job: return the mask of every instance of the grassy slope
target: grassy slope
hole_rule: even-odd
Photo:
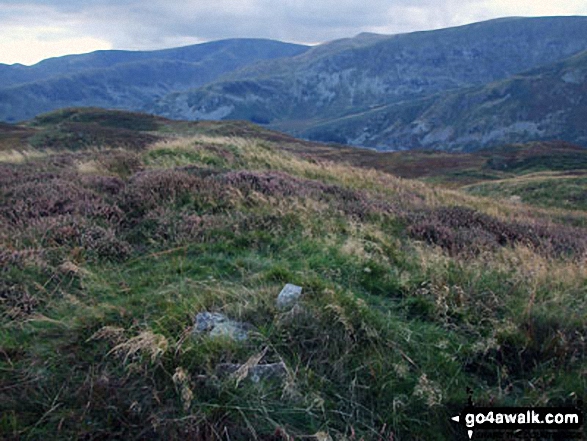
[[[545,207],[558,207],[571,210],[587,210],[587,171],[570,173],[538,173],[486,183],[472,185],[465,187],[468,192],[476,195],[497,197],[499,198],[508,197],[512,200],[518,199],[529,204]]]
[[[507,198],[540,207],[557,207],[569,210],[587,210],[587,150],[579,147],[564,143],[529,143],[531,144],[507,146],[480,153],[488,158],[484,166],[485,171],[494,172],[490,179],[479,179],[475,182],[463,182],[463,189],[472,194],[500,198]]]
[[[437,151],[416,150],[391,153],[323,145],[308,144],[297,147],[295,151],[320,160],[343,161],[353,165],[387,172],[401,177],[420,180],[447,188],[464,190],[472,194],[523,203],[538,207],[551,208],[557,207],[566,210],[585,210],[587,206],[585,179],[587,168],[587,149],[566,142],[553,141],[508,145],[467,154],[462,154]]]
[[[3,438],[172,439],[248,439],[281,440],[327,432],[335,439],[426,439],[454,439],[465,435],[448,420],[465,405],[467,385],[473,389],[476,402],[509,405],[567,405],[587,389],[586,326],[587,303],[586,230],[568,226],[565,212],[554,209],[535,210],[407,180],[340,162],[347,150],[340,150],[336,163],[332,148],[317,145],[313,156],[309,144],[238,123],[172,123],[162,120],[146,135],[166,138],[150,144],[111,148],[99,138],[101,149],[45,150],[38,144],[36,156],[4,157],[0,172],[1,307],[0,358],[0,433]],[[190,337],[194,314],[211,309],[254,324],[256,331],[244,344]],[[244,362],[264,352],[264,361],[284,361],[289,372],[285,382],[254,384],[216,377],[215,366],[222,362]],[[301,305],[288,313],[275,310],[275,298],[286,281],[305,287]],[[35,124],[38,130],[65,130],[64,121],[81,117],[75,113]],[[585,224],[586,213],[574,213],[576,224]]]

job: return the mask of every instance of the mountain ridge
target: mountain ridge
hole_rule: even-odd
[[[173,93],[159,101],[154,107],[142,109],[172,118],[187,119],[245,119],[302,136],[309,132],[315,119],[327,121],[403,101],[422,99],[437,93],[466,87],[479,86],[557,61],[587,48],[587,17],[554,17],[536,19],[514,18],[478,23],[460,27],[387,36],[377,36],[370,42],[343,39],[312,48],[298,56],[275,61],[267,61],[229,73],[216,82],[188,92]],[[324,138],[328,141],[349,142],[341,138]]]
[[[64,107],[93,106],[146,112],[176,119],[243,119],[306,138],[387,149],[426,148],[455,149],[477,149],[491,144],[485,137],[469,138],[470,145],[451,139],[452,122],[440,113],[422,126],[416,120],[434,112],[443,100],[445,112],[456,115],[459,110],[446,104],[452,94],[462,96],[472,114],[481,114],[483,109],[474,108],[476,101],[506,115],[510,110],[500,107],[506,100],[485,102],[479,97],[464,98],[466,94],[500,81],[512,80],[534,69],[549,69],[555,64],[587,49],[587,16],[526,18],[510,17],[438,30],[391,35],[364,33],[311,47],[260,39],[234,39],[150,52],[103,51],[44,61],[32,69],[20,66],[16,69],[30,72],[30,83],[0,87],[0,120],[12,122],[29,119],[41,113]],[[573,139],[565,131],[550,129],[540,132],[533,129],[539,122],[529,120],[530,126],[513,120],[514,127],[495,127],[495,143],[527,141],[565,135],[560,139],[583,144],[583,135]],[[0,66],[0,81],[10,75],[11,66]],[[475,131],[479,122],[467,117],[470,124],[465,130]],[[516,131],[525,135],[520,137],[501,135]],[[25,75],[17,81],[27,81]]]
[[[5,86],[0,89],[0,119],[11,122],[29,119],[41,113],[65,107],[80,106],[98,106],[137,110],[161,94],[192,87],[211,81],[230,70],[267,58],[292,55],[305,51],[306,46],[263,39],[233,39],[156,51],[97,51],[89,54],[75,55],[45,60],[31,67],[22,66],[0,70],[0,80]],[[146,83],[138,88],[137,84],[141,79]]]
[[[29,66],[21,64],[0,64],[0,68],[17,68],[22,70],[19,74],[25,71],[32,73],[34,80],[43,79],[48,75],[52,77],[71,74],[73,68],[75,72],[86,70],[112,67],[117,65],[147,60],[178,60],[191,62],[198,61],[212,54],[216,51],[229,49],[233,47],[241,48],[244,46],[258,43],[286,47],[308,48],[308,46],[263,38],[232,38],[170,48],[151,50],[122,50],[118,49],[106,50],[98,50],[87,53],[66,55],[48,58]],[[11,84],[24,84],[24,80],[17,78],[2,78],[6,85],[6,80]]]

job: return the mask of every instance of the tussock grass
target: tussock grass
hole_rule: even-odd
[[[465,406],[470,386],[478,403],[501,405],[567,405],[587,389],[586,359],[587,271],[582,215],[549,208],[536,209],[431,186],[343,163],[309,158],[267,139],[197,135],[157,142],[140,151],[88,150],[0,164],[1,279],[0,284],[0,432],[4,438],[93,439],[452,439],[464,435],[448,419]],[[252,327],[245,343],[193,334],[193,317],[203,311],[220,312]],[[243,372],[255,364],[284,362],[287,374],[283,381],[250,382]],[[302,301],[290,310],[277,310],[274,299],[286,282],[303,286]],[[224,377],[218,369],[225,362],[245,365],[236,375]]]

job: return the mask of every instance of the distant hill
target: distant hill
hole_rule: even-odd
[[[260,39],[233,39],[157,51],[99,51],[89,54],[68,56],[49,59],[32,66],[12,65],[0,65],[0,120],[9,121],[25,120],[48,111],[71,106],[96,106],[135,110],[140,109],[153,100],[174,91],[197,87],[214,80],[223,74],[261,60],[297,55],[307,50],[307,46]]]
[[[461,89],[418,100],[396,103],[364,113],[334,120],[308,129],[300,134],[312,139],[345,141],[350,143],[390,148],[427,148],[470,151],[512,142],[524,142],[530,140],[565,140],[587,147],[587,99],[587,50],[564,61],[483,86]]]
[[[141,149],[150,144],[173,135],[191,136],[195,135],[208,136],[247,137],[280,144],[282,148],[302,157],[317,161],[350,164],[356,167],[379,170],[403,178],[420,179],[453,187],[457,187],[542,172],[554,172],[571,173],[579,171],[587,172],[587,149],[574,144],[559,141],[506,144],[467,153],[427,150],[418,150],[389,152],[370,149],[360,149],[344,145],[319,143],[299,139],[244,121],[190,121],[172,120],[150,114],[95,108],[68,108],[40,115],[29,121],[19,124],[0,123],[0,152],[14,150],[21,151],[33,148],[39,151],[82,151],[86,149],[118,148]]]
[[[586,79],[587,17],[542,17],[538,18],[506,18],[440,30],[394,35],[363,34],[311,47],[257,39],[227,40],[168,50],[147,52],[105,51],[46,60],[32,67],[0,65],[0,119],[9,122],[29,119],[41,113],[61,108],[85,106],[140,111],[180,120],[246,120],[299,137],[317,141],[359,145],[385,150],[429,148],[451,151],[471,151],[507,143],[547,140],[564,140],[587,147],[584,100]]]
[[[351,39],[340,40],[315,47],[295,57],[265,62],[236,71],[217,82],[189,92],[174,93],[159,101],[150,111],[173,118],[246,119],[297,135],[324,141],[333,141],[384,148],[410,148],[423,146],[417,139],[394,138],[396,132],[415,119],[428,103],[418,101],[446,91],[454,91],[510,78],[516,74],[561,60],[587,49],[587,17],[553,17],[549,18],[510,18],[447,29],[390,36],[363,34]],[[385,113],[386,107],[397,105],[398,111],[391,116]]]

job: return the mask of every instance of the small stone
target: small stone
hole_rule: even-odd
[[[201,312],[196,315],[193,333],[198,334],[206,333],[211,337],[227,337],[236,341],[245,341],[248,337],[248,330],[251,326],[245,323],[238,322],[230,319],[223,314],[219,313]]]
[[[282,362],[277,363],[265,364],[260,364],[253,367],[249,369],[249,377],[253,383],[257,383],[263,380],[276,379],[281,379],[285,377],[287,373],[286,365]]]
[[[228,319],[224,314],[218,313],[203,312],[197,314],[195,321],[195,331],[200,333],[204,332],[208,332],[214,329],[218,324],[226,322]]]
[[[65,261],[65,262],[61,264],[58,268],[61,272],[65,274],[78,275],[88,275],[89,273],[90,272],[78,266],[72,262],[70,261]]]
[[[212,337],[228,337],[233,340],[238,341],[243,341],[247,339],[248,335],[247,326],[244,324],[230,320],[225,322],[219,323],[210,331],[209,336]]]
[[[277,308],[282,310],[293,306],[299,299],[302,293],[302,287],[287,283],[284,287],[279,294],[277,298]]]
[[[518,204],[522,203],[522,198],[518,195],[513,195],[508,198],[509,202],[514,204]]]
[[[245,377],[254,383],[258,383],[262,381],[277,379],[278,380],[285,378],[287,371],[285,364],[282,361],[277,363],[259,364],[247,368],[246,377]],[[216,368],[216,372],[219,377],[226,377],[230,375],[233,375],[243,367],[243,364],[225,363],[221,363]]]
[[[241,366],[240,364],[232,363],[221,363],[216,366],[216,375],[219,377],[226,377],[235,373]]]
[[[314,439],[315,437],[316,441],[332,441],[332,438],[327,432],[321,431],[314,434]]]

